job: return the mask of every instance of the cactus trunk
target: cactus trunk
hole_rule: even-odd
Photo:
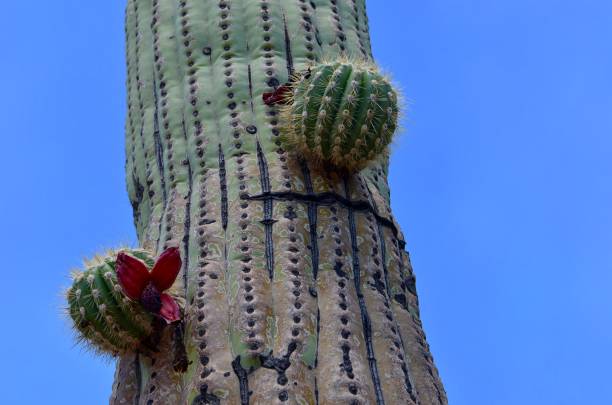
[[[262,102],[262,94],[274,91],[295,74],[323,60],[356,59],[373,62],[364,0],[128,0],[126,20],[129,108],[126,127],[126,175],[139,241],[144,248],[159,253],[171,246],[179,246],[184,264],[176,283],[185,294],[184,340],[190,365],[185,373],[176,373],[171,365],[176,335],[167,328],[156,355],[126,354],[119,359],[111,404],[414,404],[433,405],[448,403],[422,330],[413,274],[403,236],[390,211],[386,153],[359,172],[350,174],[322,170],[315,163],[284,149],[280,107]]]

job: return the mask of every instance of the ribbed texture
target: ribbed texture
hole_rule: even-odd
[[[126,130],[126,177],[140,244],[159,253],[167,246],[180,246],[184,267],[175,285],[185,293],[185,344],[190,363],[187,373],[174,373],[171,335],[162,336],[159,356],[125,355],[118,363],[117,379],[110,404],[387,404],[446,404],[446,398],[421,329],[412,273],[406,261],[403,237],[390,212],[386,153],[382,153],[359,173],[322,172],[312,161],[287,150],[281,140],[284,123],[277,106],[264,104],[262,94],[274,91],[292,76],[324,60],[360,60],[373,64],[364,0],[129,0],[127,5],[128,111]]]
[[[285,124],[283,136],[284,143],[297,155],[307,157],[310,163],[322,170],[338,170],[351,173],[364,168],[367,164],[386,152],[397,126],[398,112],[397,94],[387,79],[380,75],[374,65],[361,61],[347,61],[320,63],[309,67],[308,71],[296,74],[291,84],[292,92],[288,95],[281,113],[281,118]]]

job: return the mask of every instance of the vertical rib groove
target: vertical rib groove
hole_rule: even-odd
[[[261,221],[265,228],[265,245],[266,265],[270,279],[273,279],[274,273],[274,247],[272,237],[272,227],[275,221],[272,218],[273,202],[272,198],[264,198],[264,219]],[[270,193],[270,181],[267,163],[259,142],[257,142],[257,155],[260,174],[262,193]]]
[[[157,86],[156,79],[153,77],[153,84],[152,88],[154,97],[154,115],[153,119],[154,127],[153,136],[155,144],[155,151],[161,184],[163,199],[163,211],[165,211],[168,203],[167,189],[165,180],[164,159],[163,161],[164,149],[161,141],[159,119],[159,101],[157,91]],[[161,220],[160,222],[160,228],[161,226]]]
[[[184,225],[184,233],[182,241],[183,245],[183,263],[183,281],[185,294],[185,298],[187,302],[188,294],[189,277],[190,255],[189,245],[191,228],[191,201],[193,185],[193,173],[192,171],[188,153],[186,153],[184,163],[186,164],[188,172],[187,190]],[[183,130],[185,142],[188,145],[188,138],[184,119],[183,121]]]
[[[287,67],[288,75],[290,78],[294,72],[293,59],[291,47],[291,41],[287,25],[286,15],[283,12],[284,39],[285,43],[285,51]]]
[[[315,281],[318,277],[319,265],[319,253],[317,229],[317,202],[308,202],[308,216],[310,236],[310,250],[312,259],[313,275]],[[313,195],[314,191],[310,171],[305,160],[300,160],[300,164],[305,182],[306,191],[309,195]]]
[[[348,207],[348,217],[351,241],[353,264],[354,281],[360,309],[367,352],[370,370],[375,390],[377,405],[384,405],[384,400],[381,387],[372,340],[372,333],[370,319],[361,288],[361,273],[358,250],[356,229],[355,224],[355,215],[353,209]],[[349,194],[348,187],[345,182],[346,194]]]
[[[136,385],[138,388],[135,395],[134,402],[135,404],[139,404],[140,400],[140,390],[142,386],[142,373],[140,361],[140,355],[137,353],[134,358],[133,366],[135,371],[136,379]]]
[[[221,143],[218,146],[218,155],[219,173],[221,193],[221,216],[222,226],[225,231],[227,229],[228,221],[228,206],[227,183],[227,179],[225,158]]]

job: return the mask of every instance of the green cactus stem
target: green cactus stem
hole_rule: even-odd
[[[363,168],[386,152],[397,126],[398,116],[398,96],[388,79],[381,75],[375,65],[367,62],[345,60],[345,61],[316,64],[306,71],[296,75],[291,85],[293,89],[280,113],[285,126],[283,139],[288,148],[310,160],[315,165],[330,165],[339,170],[354,172]]]
[[[112,355],[120,355],[138,350],[142,342],[153,333],[152,327],[153,315],[148,312],[138,303],[128,298],[124,293],[117,279],[115,268],[117,252],[111,251],[103,256],[98,256],[84,264],[85,270],[73,273],[73,284],[67,292],[69,307],[68,312],[73,321],[79,339],[96,351]],[[153,260],[149,253],[143,250],[128,250],[126,252],[153,266]]]

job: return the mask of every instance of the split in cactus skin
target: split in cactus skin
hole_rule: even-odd
[[[117,259],[117,276],[125,294],[133,300],[140,302],[147,311],[159,315],[169,323],[180,320],[180,308],[174,298],[164,292],[172,286],[180,270],[182,264],[178,248],[172,247],[163,252],[159,257],[150,273],[143,262],[124,252],[119,253]]]

